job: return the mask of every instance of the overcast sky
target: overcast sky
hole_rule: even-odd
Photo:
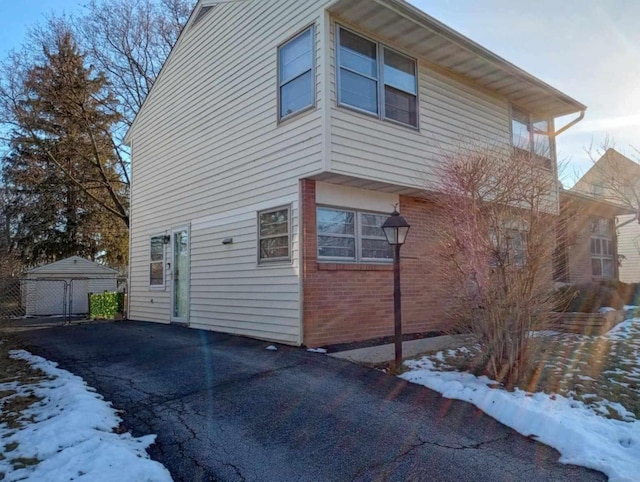
[[[572,171],[582,172],[591,165],[584,150],[591,145],[598,148],[608,134],[614,141],[618,150],[630,156],[636,155],[632,146],[640,146],[640,30],[637,25],[640,18],[640,0],[409,0],[416,6],[480,44],[588,106],[587,114],[583,121],[557,138],[558,158],[570,160]],[[0,0],[0,56],[21,43],[28,27],[41,20],[46,13],[72,13],[81,10],[85,0]],[[559,119],[556,126],[561,126],[564,121]]]

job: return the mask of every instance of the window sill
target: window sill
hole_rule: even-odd
[[[355,263],[337,263],[317,262],[317,269],[320,271],[393,271],[393,264]]]

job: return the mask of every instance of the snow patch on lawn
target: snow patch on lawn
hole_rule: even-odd
[[[155,435],[134,438],[130,433],[118,434],[113,432],[122,421],[114,409],[79,377],[58,368],[57,364],[23,350],[11,351],[11,358],[25,360],[35,368],[44,372],[49,378],[30,384],[7,383],[0,385],[0,390],[17,390],[16,397],[32,394],[42,399],[23,411],[22,427],[12,430],[5,424],[0,424],[0,440],[4,447],[18,445],[14,450],[4,452],[5,459],[0,459],[0,472],[5,474],[4,482],[23,480],[55,482],[67,482],[71,480],[134,482],[170,482],[172,478],[164,466],[157,462],[150,460],[146,450],[155,440]],[[17,459],[31,460],[34,465],[15,469],[13,462]]]
[[[578,465],[598,470],[606,474],[612,482],[637,481],[640,473],[640,421],[626,422],[604,418],[583,403],[560,395],[550,395],[543,393],[531,393],[517,389],[513,392],[492,388],[496,383],[486,377],[477,377],[468,373],[452,371],[440,371],[428,356],[418,360],[404,362],[409,370],[400,376],[406,380],[439,391],[445,398],[457,399],[472,403],[492,417],[526,436],[530,436],[558,450],[561,454],[560,462]],[[623,406],[615,406],[616,409],[626,412]]]

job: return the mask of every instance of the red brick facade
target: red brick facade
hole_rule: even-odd
[[[364,340],[393,335],[393,288],[392,265],[321,263],[317,261],[316,210],[315,180],[303,180],[301,209],[303,235],[302,239],[304,344],[308,346],[316,346]],[[448,325],[445,312],[452,293],[446,289],[446,280],[439,280],[435,268],[437,244],[437,235],[432,228],[437,209],[433,202],[401,195],[399,210],[411,225],[407,241],[401,252],[401,267],[403,334],[447,329]]]

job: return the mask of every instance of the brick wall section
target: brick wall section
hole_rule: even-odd
[[[315,180],[303,180],[301,188],[302,198],[303,246],[303,289],[304,345],[318,346],[364,340],[393,335],[393,279],[391,266],[326,263],[317,262]],[[401,197],[399,209],[402,214],[412,226],[407,241],[401,252],[401,275],[403,304],[403,333],[413,333],[445,329],[449,326],[445,315],[447,300],[451,299],[452,292],[446,289],[446,280],[438,280],[435,254],[438,235],[431,228],[434,217],[438,215],[435,205],[429,201],[408,197]]]

